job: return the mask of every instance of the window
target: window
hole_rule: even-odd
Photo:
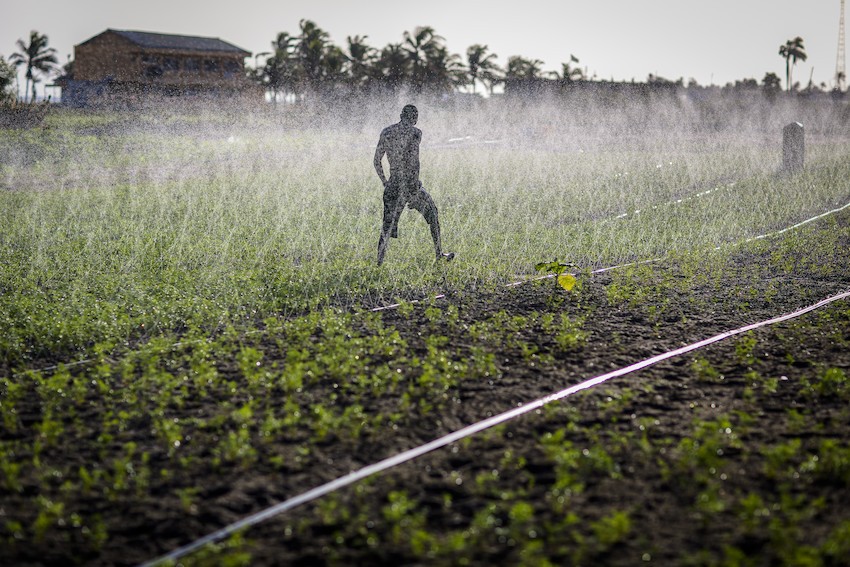
[[[179,68],[179,63],[178,59],[171,57],[165,57],[162,64],[163,70],[167,72],[170,71],[177,71]]]
[[[232,59],[224,60],[223,67],[224,65],[224,71],[226,76],[231,77],[236,75],[241,71],[241,67],[238,61]]]
[[[147,79],[154,80],[158,79],[163,75],[163,70],[161,66],[156,64],[147,64],[144,69],[144,74]]]
[[[215,73],[219,71],[219,64],[218,60],[212,59],[205,59],[204,62],[204,71],[210,73]]]
[[[200,61],[196,58],[187,58],[183,60],[183,67],[184,71],[191,72],[198,72],[200,69]]]

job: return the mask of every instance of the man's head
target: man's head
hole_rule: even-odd
[[[418,117],[418,111],[416,106],[409,104],[404,106],[400,115],[402,122],[412,125],[416,124]]]

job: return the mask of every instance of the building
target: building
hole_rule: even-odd
[[[63,103],[76,106],[116,103],[154,97],[188,96],[218,98],[247,97],[262,101],[262,89],[245,76],[244,59],[252,54],[221,39],[145,32],[109,29],[74,47],[73,73],[56,81],[63,89]]]

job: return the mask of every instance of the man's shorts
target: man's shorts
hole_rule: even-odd
[[[412,189],[401,189],[396,185],[390,182],[384,192],[383,198],[384,208],[382,229],[384,234],[389,233],[391,237],[398,238],[398,222],[401,214],[406,206],[420,212],[429,224],[436,221],[437,215],[437,210],[431,196],[425,191],[421,181]]]

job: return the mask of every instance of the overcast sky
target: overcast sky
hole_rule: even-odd
[[[3,0],[0,21],[0,54],[7,57],[14,51],[17,38],[27,39],[31,29],[47,35],[63,64],[73,52],[73,46],[109,28],[219,37],[256,54],[267,50],[278,31],[297,33],[299,20],[311,19],[328,32],[333,42],[343,47],[348,35],[368,35],[368,43],[376,47],[401,41],[403,32],[427,24],[445,38],[449,51],[463,55],[470,44],[487,44],[503,66],[509,56],[516,55],[543,60],[545,70],[557,70],[573,53],[591,76],[601,79],[644,81],[650,73],[670,79],[694,78],[701,84],[722,84],[744,78],[762,79],[767,71],[784,78],[784,61],[778,54],[779,46],[795,36],[802,36],[809,60],[796,66],[794,79],[805,86],[812,72],[814,82],[833,86],[838,40],[840,0],[510,0],[426,0],[417,3],[397,0],[255,0],[242,2],[211,0]]]

